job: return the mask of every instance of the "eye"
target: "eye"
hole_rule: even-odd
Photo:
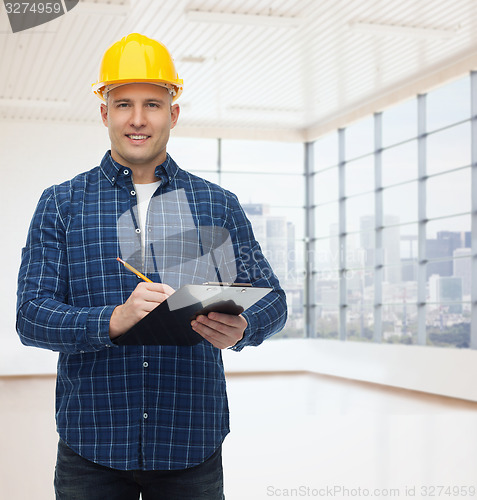
[[[118,103],[117,106],[119,108],[124,108],[129,106],[129,104],[127,103]]]
[[[151,102],[146,104],[148,105],[146,106],[153,108],[158,108],[160,107],[158,103]]]

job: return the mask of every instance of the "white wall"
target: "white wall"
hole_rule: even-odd
[[[2,230],[0,257],[2,266],[0,288],[0,374],[19,373],[41,373],[54,371],[56,355],[46,351],[22,346],[15,332],[16,286],[21,250],[24,245],[28,228],[34,209],[43,190],[53,184],[57,184],[98,165],[104,153],[109,147],[109,139],[107,129],[101,124],[98,112],[98,125],[84,125],[43,122],[10,122],[0,121],[0,170],[4,184],[3,192],[0,198],[0,226]]]

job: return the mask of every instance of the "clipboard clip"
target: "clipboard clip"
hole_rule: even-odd
[[[234,287],[252,287],[252,283],[241,283],[221,282],[204,282],[203,285],[214,286]]]

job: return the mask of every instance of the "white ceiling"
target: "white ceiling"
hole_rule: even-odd
[[[97,123],[99,119],[99,100],[91,92],[91,84],[96,80],[101,56],[109,45],[130,32],[139,32],[164,42],[173,54],[180,77],[184,79],[184,91],[179,101],[182,111],[178,134],[195,136],[266,138],[284,140],[311,140],[331,128],[426,90],[432,86],[477,68],[477,0],[163,0],[105,0],[96,2],[81,0],[79,5],[62,17],[38,27],[12,34],[4,6],[0,6],[0,120],[49,120],[63,122]],[[231,21],[205,22],[195,20],[195,11],[235,14]],[[271,26],[264,24],[263,16],[282,17],[286,26]]]

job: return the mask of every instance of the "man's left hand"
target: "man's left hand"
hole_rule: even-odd
[[[245,330],[247,326],[247,320],[241,315],[237,316],[233,315],[213,312],[208,314],[208,316],[202,315],[198,316],[191,324],[192,328],[215,347],[221,349],[225,349],[234,345],[242,339]]]

